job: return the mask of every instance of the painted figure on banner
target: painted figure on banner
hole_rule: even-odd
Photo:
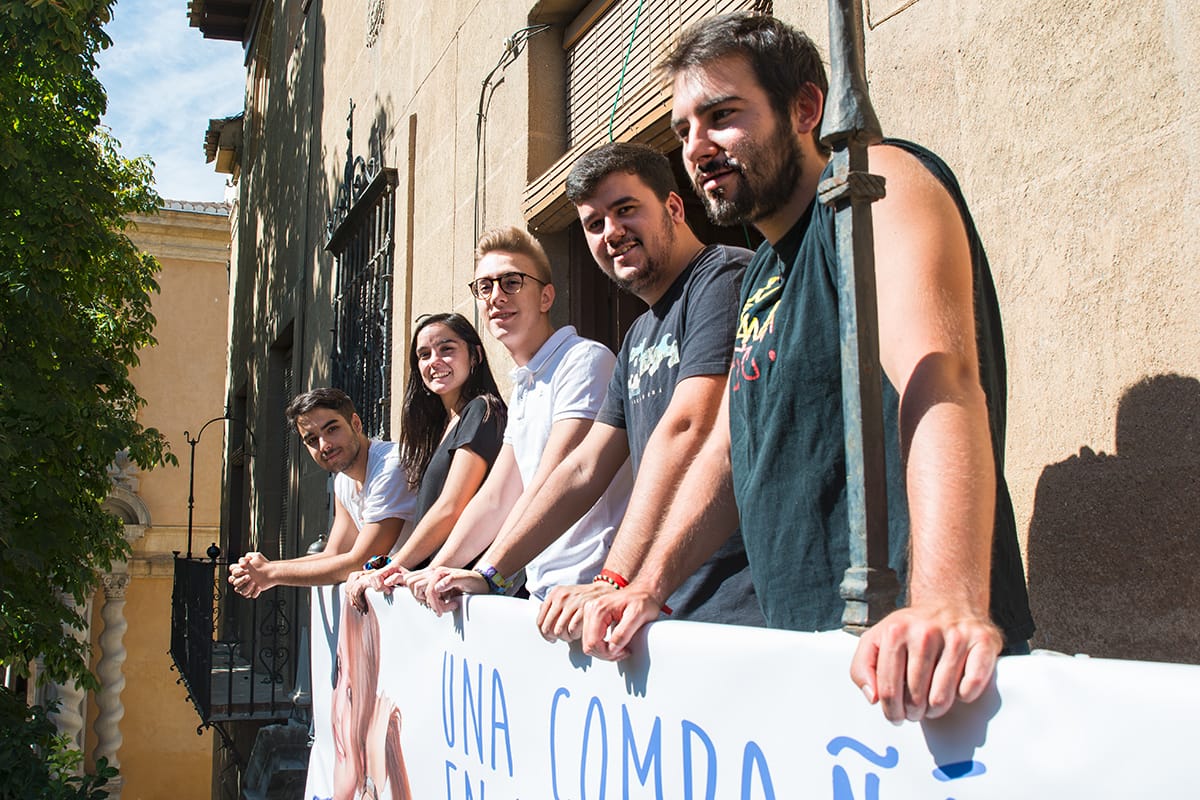
[[[324,551],[293,559],[272,561],[259,552],[248,552],[230,567],[229,581],[240,594],[252,598],[275,586],[316,586],[342,582],[374,554],[391,552],[403,544],[415,515],[416,494],[407,484],[400,465],[398,444],[367,438],[351,398],[338,388],[317,388],[294,397],[284,412],[289,427],[294,427],[316,464],[333,474],[334,516]]]
[[[635,479],[629,504],[600,572],[588,583],[551,588],[539,614],[539,627],[547,639],[573,639],[579,636],[584,604],[592,597],[615,591],[636,568],[649,548],[683,472],[711,434],[729,366],[736,323],[736,297],[749,250],[701,243],[687,222],[671,165],[662,154],[642,144],[612,143],[585,153],[574,164],[567,178],[567,197],[576,205],[590,250],[600,269],[623,290],[636,296],[649,306],[627,332],[603,403],[582,442],[557,464],[520,514],[510,515],[483,560],[492,580],[477,576],[445,576],[433,587],[448,603],[461,592],[495,591],[496,577],[506,581],[529,556],[554,541],[596,502],[629,458]],[[679,619],[753,625],[762,624],[740,535],[735,535],[693,568],[665,603]]]
[[[765,238],[747,269],[741,295],[735,359],[713,437],[687,470],[651,551],[625,591],[595,599],[586,612],[584,651],[603,658],[623,658],[636,630],[655,618],[673,588],[740,525],[760,602],[769,626],[806,631],[838,629],[844,605],[838,589],[850,560],[833,210],[817,199],[818,184],[829,175],[829,150],[818,138],[828,87],[820,55],[810,38],[771,16],[739,13],[704,20],[685,30],[661,66],[673,89],[672,124],[696,192],[715,224],[753,224]],[[887,467],[890,559],[904,586],[903,605],[863,635],[850,669],[855,684],[894,721],[940,717],[957,701],[971,702],[987,688],[1001,651],[1026,652],[1033,632],[1012,506],[1004,477],[1005,355],[996,294],[983,248],[955,177],[938,156],[912,143],[890,139],[870,148],[870,170],[886,179],[886,197],[873,204]]]
[[[402,716],[394,702],[378,689],[380,665],[380,626],[375,613],[369,606],[364,614],[346,603],[341,617],[331,709],[333,753],[333,800],[408,800],[411,795],[400,739]]]

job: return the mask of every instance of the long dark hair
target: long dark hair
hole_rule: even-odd
[[[417,490],[432,457],[443,437],[448,419],[448,415],[440,397],[427,389],[422,378],[417,356],[417,338],[421,331],[433,323],[445,325],[468,345],[471,371],[461,390],[458,405],[459,411],[475,397],[483,397],[486,403],[485,420],[494,414],[506,416],[506,408],[489,366],[480,337],[470,322],[459,313],[441,313],[420,317],[411,337],[409,352],[409,376],[405,391],[401,435],[401,462],[406,470],[410,488]]]

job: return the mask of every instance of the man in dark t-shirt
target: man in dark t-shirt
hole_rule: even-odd
[[[602,409],[581,443],[555,468],[515,524],[507,524],[496,538],[534,548],[552,541],[594,503],[628,457],[632,462],[635,486],[603,571],[590,585],[552,588],[541,608],[537,623],[546,638],[577,639],[584,605],[591,598],[614,591],[634,576],[652,542],[681,474],[711,434],[730,361],[740,278],[751,253],[745,249],[702,245],[688,226],[669,162],[661,153],[642,145],[614,143],[581,155],[568,176],[567,194],[578,209],[587,241],[600,268],[622,289],[635,295],[649,306],[626,335]],[[664,602],[678,618],[751,625],[763,625],[740,535],[734,534],[691,572]]]
[[[833,214],[816,197],[829,154],[818,138],[827,86],[819,55],[809,38],[772,17],[730,13],[686,30],[662,66],[674,83],[672,126],[682,142],[682,158],[714,223],[753,223],[766,239],[746,273],[733,366],[718,430],[684,477],[666,524],[637,579],[619,595],[589,605],[583,639],[585,652],[622,658],[635,631],[653,617],[663,595],[740,521],[768,624],[802,631],[839,628],[842,604],[837,587],[849,562]],[[1002,647],[1021,648],[1033,631],[1008,493],[1003,480],[1004,354],[995,295],[983,250],[953,176],[936,156],[916,146],[889,140],[870,149],[870,172],[886,178],[887,196],[873,205],[881,364],[883,372],[892,564],[906,581],[906,604],[863,635],[850,669],[855,683],[893,721],[939,717],[957,701],[971,702],[986,689]]]

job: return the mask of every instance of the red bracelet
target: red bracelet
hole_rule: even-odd
[[[628,580],[611,569],[603,568],[597,577],[614,585],[618,588],[626,588],[629,584]]]
[[[604,582],[609,584],[618,590],[628,586],[628,581],[622,575],[606,568],[593,578],[593,582]],[[673,610],[665,603],[661,608],[662,612],[668,615],[673,614]]]

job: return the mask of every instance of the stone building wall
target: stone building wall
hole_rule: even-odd
[[[1190,262],[1197,248],[1186,222],[1196,200],[1195,93],[1200,12],[1178,1],[887,0],[867,3],[867,62],[873,96],[885,133],[927,143],[946,158],[961,179],[992,261],[1007,331],[1010,387],[1007,462],[1040,630],[1035,645],[1107,656],[1200,661],[1200,602],[1179,589],[1200,564],[1196,447],[1200,418],[1200,330],[1190,312],[1200,298],[1200,279]],[[563,152],[561,31],[536,36],[504,72],[487,108],[481,150],[476,150],[481,83],[503,56],[506,37],[535,21],[569,19],[586,4],[567,0],[497,0],[485,3],[314,0],[310,3],[274,2],[252,48],[238,218],[229,378],[231,402],[243,397],[260,440],[251,525],[278,524],[281,485],[267,474],[267,454],[290,449],[296,468],[286,504],[300,550],[327,526],[326,479],[279,426],[269,376],[281,357],[289,361],[299,389],[328,383],[334,287],[323,233],[346,162],[348,116],[353,101],[352,152],[398,170],[394,290],[393,431],[398,423],[408,331],[419,314],[449,310],[474,313],[467,289],[477,214],[485,226],[522,221],[524,190]],[[776,0],[775,14],[827,40],[825,3]],[[569,235],[554,231],[546,240],[557,263],[570,253]]]

